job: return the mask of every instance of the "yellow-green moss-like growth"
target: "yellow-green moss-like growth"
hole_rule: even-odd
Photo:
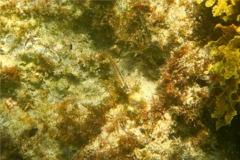
[[[206,7],[211,7],[213,17],[218,17],[222,19],[226,22],[233,23],[232,25],[226,26],[220,24],[216,24],[215,29],[221,29],[223,36],[216,41],[210,42],[208,46],[215,61],[214,62],[211,71],[213,72],[214,78],[212,78],[213,82],[218,84],[220,90],[216,97],[216,107],[214,112],[212,115],[213,118],[217,118],[216,127],[217,130],[223,126],[230,125],[232,120],[234,116],[238,114],[237,111],[239,106],[240,98],[240,50],[239,52],[240,44],[240,26],[235,22],[240,20],[240,14],[239,9],[240,1],[234,0],[195,0],[199,4],[204,2]]]
[[[236,4],[235,0],[196,0],[198,4],[203,3],[201,2],[205,1],[205,6],[208,7],[212,7],[212,12],[214,17],[220,16],[224,16],[222,17],[224,21],[228,21],[229,17],[230,16],[234,14],[234,10],[233,8]]]
[[[236,34],[233,38],[228,41],[227,38],[230,38],[227,36],[223,36],[217,41],[212,42],[208,45],[211,49],[211,53],[215,60],[212,70],[217,77],[216,82],[218,82],[221,89],[216,98],[216,107],[214,112],[212,115],[213,118],[217,118],[216,129],[218,129],[223,126],[230,124],[234,116],[237,115],[237,108],[239,107],[240,97],[240,50],[239,52],[240,44],[240,36]]]

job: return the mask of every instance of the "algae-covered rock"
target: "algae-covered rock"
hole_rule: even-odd
[[[0,0],[0,126],[1,159],[32,159],[36,160],[45,159],[57,160],[74,159],[88,160],[95,159],[104,160],[147,159],[151,160],[160,159],[208,159],[226,157],[231,157],[236,151],[229,153],[228,148],[217,149],[218,142],[214,127],[214,120],[211,115],[215,102],[210,89],[212,82],[209,75],[213,72],[222,76],[215,82],[222,85],[222,95],[225,95],[224,104],[232,103],[228,107],[224,106],[213,114],[218,119],[225,118],[228,124],[236,112],[234,105],[238,103],[238,73],[237,60],[231,56],[238,56],[238,50],[237,25],[229,27],[219,25],[215,27],[231,34],[228,42],[219,44],[220,41],[213,43],[212,54],[208,53],[209,49],[202,47],[199,42],[201,21],[199,10],[194,0],[179,1],[175,0],[163,0],[159,1],[151,0],[142,1],[130,0],[107,1],[77,0],[48,1],[44,0],[25,0],[21,1],[13,0]],[[215,5],[214,1],[208,1],[208,6]],[[226,60],[234,63],[227,63],[222,59],[225,55]],[[207,70],[210,66],[214,68],[211,72]],[[221,98],[219,93],[219,103],[223,104]],[[216,54],[220,56],[213,61]]]

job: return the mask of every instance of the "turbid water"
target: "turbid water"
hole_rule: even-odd
[[[127,160],[135,160],[210,159],[240,159],[239,146],[239,83],[239,16],[238,10],[240,2],[232,0],[184,0],[126,0],[99,1],[81,0],[34,0],[0,0],[0,160]]]

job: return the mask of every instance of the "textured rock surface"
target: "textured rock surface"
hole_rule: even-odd
[[[93,1],[71,0],[54,1],[38,0],[34,1],[0,0],[0,76],[1,80],[0,109],[0,136],[1,150],[0,159],[4,160],[15,159],[64,159],[108,160],[143,159],[151,160],[162,159],[228,159],[240,157],[237,153],[237,142],[233,143],[227,135],[221,143],[218,138],[225,134],[226,130],[215,132],[215,120],[211,118],[215,104],[215,97],[212,93],[212,87],[208,69],[213,60],[208,50],[202,46],[212,35],[212,30],[204,25],[208,11],[200,6],[193,0],[162,0],[136,1],[132,0],[104,1]],[[210,22],[208,26],[214,26],[214,22]],[[210,37],[204,37],[208,32]]]

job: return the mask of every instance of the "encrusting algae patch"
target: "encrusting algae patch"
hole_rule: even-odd
[[[237,9],[239,2],[232,0],[196,0],[149,0],[139,1],[129,0],[107,1],[73,0],[52,1],[40,0],[0,0],[0,156],[0,160],[40,160],[44,159],[59,160],[71,159],[75,160],[127,160],[137,159],[141,160],[172,159],[238,159],[239,133],[239,95],[238,90],[239,75],[238,71],[239,35],[238,27],[239,14]],[[225,20],[231,25],[226,25]]]

